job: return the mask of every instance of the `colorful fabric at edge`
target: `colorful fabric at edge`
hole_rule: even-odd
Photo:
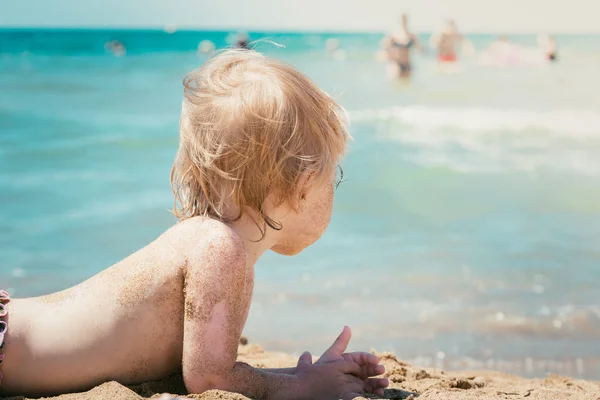
[[[4,344],[4,338],[7,331],[7,325],[6,318],[8,311],[6,305],[10,300],[9,294],[5,290],[0,290],[0,386],[2,382],[2,374],[1,369],[4,358],[4,354],[3,350]]]

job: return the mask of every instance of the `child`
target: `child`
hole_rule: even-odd
[[[248,314],[253,290],[254,264],[267,249],[294,256],[322,236],[331,216],[337,164],[343,154],[348,136],[338,105],[297,70],[249,50],[231,50],[218,55],[185,78],[180,131],[180,146],[170,175],[176,201],[175,214],[181,221],[146,247],[81,284],[58,293],[36,298],[4,300],[6,331],[0,393],[35,396],[82,391],[109,380],[130,384],[159,379],[181,371],[188,392],[198,393],[215,388],[237,392],[256,399],[350,399],[365,391],[381,395],[388,380],[374,377],[384,372],[376,356],[366,353],[343,354],[351,335],[347,327],[327,352],[314,365],[309,353],[302,354],[295,369],[261,370],[236,361],[237,345]]]

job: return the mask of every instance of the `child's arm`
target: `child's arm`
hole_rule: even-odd
[[[363,380],[358,377],[362,371],[356,363],[345,360],[323,365],[312,365],[309,357],[303,354],[293,375],[261,371],[243,363],[236,362],[238,343],[251,301],[253,280],[251,268],[247,268],[244,246],[241,240],[231,236],[215,239],[194,254],[188,254],[188,263],[185,275],[185,309],[182,368],[185,385],[189,392],[198,393],[211,389],[221,389],[241,393],[251,398],[264,399],[296,399],[320,397],[327,398],[352,398],[364,390]]]

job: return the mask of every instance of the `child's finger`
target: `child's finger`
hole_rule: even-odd
[[[355,392],[348,392],[344,394],[343,393],[342,399],[345,400],[352,400],[357,397],[361,397],[362,395],[361,393]]]
[[[373,392],[373,394],[378,395],[376,396],[383,397],[384,395],[384,391],[381,387],[380,389],[375,389]]]
[[[365,352],[354,352],[350,353],[346,353],[342,354],[342,357],[347,360],[351,360],[361,365],[378,365],[379,361],[378,357],[373,354]]]
[[[381,390],[389,386],[389,380],[386,378],[370,378],[365,380],[365,386],[369,388],[368,390],[374,393],[376,390],[381,389]]]
[[[364,381],[361,379],[355,376],[351,375],[345,375],[344,378],[345,380],[344,389],[352,393],[360,393],[364,392]]]
[[[369,379],[364,379],[363,382],[363,390],[366,392],[370,393],[374,393],[376,394],[381,391],[388,386],[389,382],[387,379],[383,378],[371,378]]]
[[[369,365],[363,365],[359,367],[361,368],[361,372],[359,376],[362,378],[367,378],[376,376],[381,375],[385,372],[385,367],[382,365],[375,365],[377,366]]]
[[[341,361],[336,361],[335,364],[340,372],[353,375],[357,377],[360,377],[362,373],[362,370],[360,366],[352,361],[340,360]]]
[[[304,365],[311,365],[312,363],[312,355],[308,352],[304,352],[299,358],[297,366]]]
[[[325,351],[324,355],[330,355],[338,357],[342,356],[348,345],[350,341],[351,337],[351,331],[348,326],[344,326],[344,327],[341,333],[330,347],[330,348]]]
[[[362,374],[362,378],[367,378],[376,376],[381,375],[385,372],[385,367],[382,365],[377,365],[375,366],[371,365],[361,366]]]
[[[372,366],[370,365],[368,366],[370,375],[368,376],[375,376],[384,374],[386,370],[385,367],[386,366],[380,365]]]

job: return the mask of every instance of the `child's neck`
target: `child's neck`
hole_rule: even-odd
[[[254,221],[246,215],[238,220],[227,224],[243,239],[245,246],[247,259],[248,263],[254,265],[261,256],[268,250],[277,244],[279,235],[279,232],[277,232],[265,225],[264,229],[266,229],[264,236]]]

